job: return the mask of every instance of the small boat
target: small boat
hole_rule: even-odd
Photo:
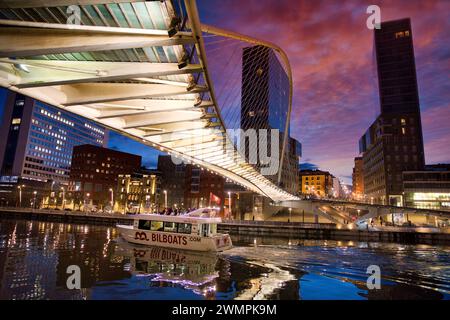
[[[217,223],[221,223],[221,218],[216,216],[216,210],[213,208],[201,208],[188,213],[184,215],[172,216],[174,215],[143,214],[135,215],[133,225],[116,225],[121,236],[127,241],[133,243],[154,246],[159,246],[177,249],[200,251],[212,251],[217,252],[226,250],[232,248],[232,242],[230,236],[226,234],[217,233]]]

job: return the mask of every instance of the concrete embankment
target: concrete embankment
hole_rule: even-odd
[[[435,232],[438,229],[428,228],[414,228],[392,227],[382,231],[364,230],[349,229],[345,227],[338,228],[333,224],[294,223],[290,223],[263,221],[228,221],[218,225],[218,230],[221,232],[251,236],[286,237],[284,238],[301,239],[345,240],[381,242],[392,242],[433,244],[446,245],[450,245],[450,233]]]
[[[6,218],[21,219],[45,221],[70,223],[93,224],[105,225],[110,226],[114,226],[117,224],[122,224],[131,225],[133,221],[133,217],[131,216],[114,214],[101,214],[87,213],[79,211],[44,210],[20,209],[0,208],[0,218]]]
[[[440,232],[436,232],[437,229],[429,228],[406,228],[402,227],[390,228],[380,231],[357,230],[344,227],[338,228],[335,224],[294,223],[270,221],[226,221],[218,225],[218,231],[228,233],[255,236],[282,237],[296,239],[350,240],[357,241],[368,241],[391,242],[416,243],[446,245],[450,245],[450,233]],[[33,220],[71,223],[92,224],[114,226],[117,224],[132,224],[133,216],[117,214],[108,214],[88,213],[77,211],[43,210],[39,210],[8,208],[0,208],[0,218],[22,219]]]

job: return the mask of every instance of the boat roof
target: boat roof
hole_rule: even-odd
[[[206,217],[190,216],[189,214],[181,215],[174,216],[174,215],[149,214],[139,214],[137,215],[133,215],[134,219],[141,220],[163,221],[166,222],[189,223],[201,223],[206,224],[219,223],[222,221],[220,217]]]

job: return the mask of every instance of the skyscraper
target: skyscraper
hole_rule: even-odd
[[[31,184],[34,190],[47,181],[54,183],[67,184],[69,179],[70,167],[73,147],[82,144],[89,144],[104,146],[107,141],[107,130],[91,121],[23,95],[10,91],[7,97],[0,134],[4,139],[0,139],[0,187],[3,196],[16,193],[13,189],[17,183],[25,185],[23,193],[27,194],[32,191]]]
[[[257,133],[257,138],[261,134],[260,129],[267,129],[267,155],[271,156],[273,152],[277,152],[280,160],[281,156],[284,134],[288,135],[286,151],[286,155],[283,160],[281,186],[286,190],[294,194],[298,191],[298,179],[297,175],[298,167],[298,159],[300,155],[301,146],[298,141],[289,137],[289,131],[285,133],[285,129],[287,118],[289,103],[289,81],[286,72],[276,56],[273,50],[264,46],[257,45],[250,47],[243,48],[242,67],[241,117],[241,130],[255,129]],[[279,130],[279,149],[275,150],[271,144],[271,130]],[[264,166],[259,161],[261,152],[265,153],[264,147],[260,145],[258,140],[257,157],[259,162],[254,166],[258,169]],[[246,157],[249,158],[250,145],[252,142],[246,136]],[[277,183],[278,181],[278,174],[268,175],[266,177]]]
[[[402,204],[403,198],[402,172],[410,170],[421,170],[424,166],[424,153],[418,91],[412,34],[410,18],[395,21],[383,22],[380,29],[375,29],[375,37],[374,41],[377,66],[380,106],[380,112],[377,118],[362,137],[359,143],[363,160],[364,182],[365,195],[372,201],[385,204],[398,205]]]

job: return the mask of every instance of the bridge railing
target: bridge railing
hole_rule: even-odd
[[[313,223],[293,222],[271,221],[246,220],[225,220],[220,224],[224,225],[237,226],[235,225],[242,226],[257,226],[280,227],[296,227],[316,229],[318,228],[325,229],[335,229],[337,224],[331,223]]]

